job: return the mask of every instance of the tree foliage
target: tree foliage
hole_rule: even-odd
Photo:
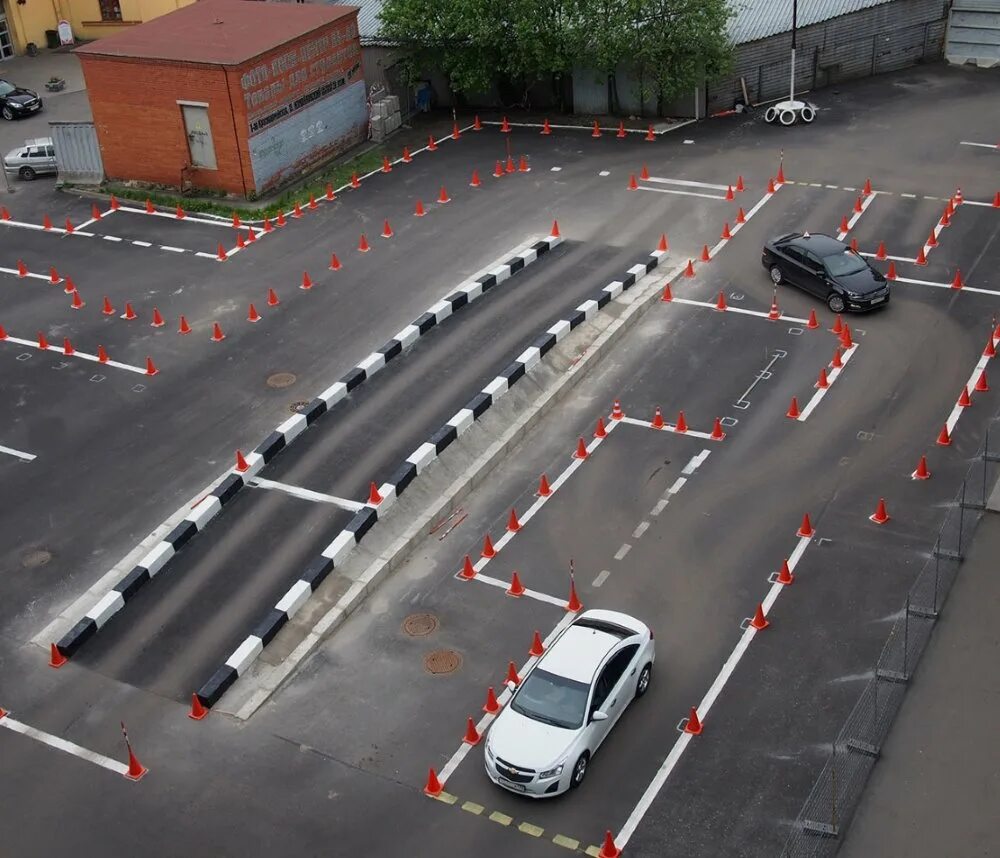
[[[386,0],[381,12],[381,36],[402,46],[409,68],[418,73],[438,69],[447,76],[452,89],[459,93],[485,92],[497,81],[511,81],[525,88],[540,80],[552,80],[554,85],[563,74],[587,69],[607,80],[611,109],[617,109],[617,76],[623,69],[638,78],[641,99],[654,98],[661,104],[698,85],[703,76],[712,79],[727,71],[731,50],[726,32],[731,0]]]

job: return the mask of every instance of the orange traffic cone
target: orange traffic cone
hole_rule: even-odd
[[[472,718],[468,716],[466,731],[463,737],[463,743],[472,746],[477,745],[481,739],[481,735],[477,730],[476,726]]]
[[[951,439],[947,424],[943,425],[936,441],[937,445],[944,446],[951,446]]]
[[[618,858],[621,854],[621,850],[616,846],[610,830],[607,829],[602,847],[597,858]]]
[[[727,201],[735,201],[735,196],[733,188],[730,184],[726,190],[725,199]]]
[[[217,259],[220,261],[226,261],[227,257],[227,253],[220,242],[217,249]]]
[[[502,119],[501,128],[500,127],[501,132],[505,133],[509,133],[511,130],[508,119],[505,115]]]
[[[305,290],[309,290],[312,288],[313,284],[309,275],[308,272],[303,272],[302,280],[300,285],[300,289]]]
[[[926,256],[923,247],[921,247],[918,252],[915,262],[918,265],[922,266],[926,266],[927,264]]]
[[[578,597],[575,588],[575,581],[571,579],[570,593],[565,608],[569,613],[576,613],[582,610],[583,606]]]
[[[750,621],[750,626],[757,630],[762,630],[766,628],[770,625],[763,612],[762,604],[758,603],[753,617]]]
[[[473,131],[482,131],[483,127],[478,114],[474,116]]]
[[[98,362],[105,364],[109,362],[109,356],[103,345],[98,345]]]
[[[153,315],[151,325],[153,327],[162,327],[165,323],[163,318],[158,308],[154,307],[153,310]]]
[[[736,191],[741,192],[745,191],[745,187],[744,182],[742,175],[739,175],[737,180]]]
[[[476,577],[476,571],[469,555],[465,555],[462,568],[458,576],[466,580],[470,580]]]
[[[98,208],[96,204],[92,204],[92,220],[98,221],[101,220],[102,216],[100,209]]]
[[[573,458],[583,460],[587,459],[589,454],[585,443],[582,437],[579,438],[577,446],[573,454]]]
[[[37,337],[38,348],[42,350],[48,350],[50,346],[45,335],[43,331],[39,331]]]
[[[495,693],[494,689],[491,685],[487,692],[486,702],[482,710],[488,714],[496,714],[500,711],[501,707]]]
[[[127,743],[128,757],[128,769],[124,776],[133,781],[139,781],[148,771],[138,760],[131,747],[130,743]]]
[[[688,430],[688,426],[686,422],[685,416],[683,411],[679,411],[677,421],[673,430],[677,433],[686,433]]]
[[[367,252],[370,250],[370,246],[368,242],[364,233],[362,233],[359,240],[358,251],[361,252]]]
[[[457,140],[461,138],[461,132],[456,121],[453,125],[452,139]]]
[[[725,298],[724,293],[720,291],[717,299],[715,309],[718,311],[726,311],[728,308]]]
[[[176,219],[183,219],[186,217],[185,213],[180,205],[176,207],[175,215]]]
[[[843,216],[839,226],[839,232],[846,234],[851,229],[846,216]]]
[[[414,215],[418,217],[423,217],[426,213],[423,206],[422,201],[418,200],[416,203]]]
[[[428,141],[427,150],[432,152],[437,151],[437,147],[436,142],[432,136],[428,136]]]
[[[512,508],[508,520],[506,528],[508,532],[515,533],[521,529],[521,525],[516,514],[516,510]]]
[[[684,269],[683,276],[690,278],[694,278],[695,274],[693,263],[691,259],[689,259],[686,268]]]
[[[113,306],[112,306],[108,297],[104,295],[102,314],[110,316],[115,314],[115,310]]]
[[[936,238],[935,230],[932,230],[926,242],[926,247],[933,248],[938,246],[938,242]]]
[[[443,791],[443,786],[439,780],[434,769],[430,767],[427,782],[424,788],[424,792],[429,796],[434,797],[440,796]]]
[[[549,236],[558,238],[561,237],[558,221],[554,220]]]
[[[529,655],[537,658],[544,654],[545,648],[541,639],[539,631],[534,632],[531,648],[529,650]]]
[[[601,130],[599,124],[596,119],[593,124],[593,128],[591,136],[594,138],[598,138],[601,137]]]
[[[381,171],[385,173],[391,172],[392,168],[391,164],[389,162],[387,157],[383,156]]]
[[[332,185],[328,183],[325,189],[325,198],[330,201],[336,200],[336,197]],[[404,146],[404,160],[408,160],[408,154]]]
[[[866,178],[865,184],[863,190],[863,194],[866,196],[870,196],[872,193],[872,188],[870,178]]]
[[[640,179],[645,180],[650,180],[650,174],[647,165],[643,164],[639,175]]]
[[[481,553],[481,557],[488,559],[495,557],[497,553],[494,547],[489,534],[487,533],[484,538],[483,547]]]
[[[665,284],[663,293],[661,297],[661,302],[671,302],[673,298],[669,282]]]
[[[46,213],[43,217],[43,230],[52,230],[52,225],[51,218]]]
[[[71,305],[71,309],[81,309],[85,306],[85,302],[82,299],[78,291],[74,290],[73,293],[73,297]]]
[[[332,253],[329,266],[328,265],[329,270],[337,271],[342,269],[342,265],[336,253]]]
[[[746,224],[746,219],[742,206],[738,210],[736,221],[737,224]]]
[[[985,369],[980,372],[974,387],[974,390],[978,392],[987,392],[990,390]]]
[[[807,329],[818,329],[819,325],[815,310],[811,308],[809,318],[807,324]]]
[[[508,174],[514,173],[516,169],[512,156],[508,155],[505,165],[505,172]]]
[[[594,437],[597,438],[603,438],[607,437],[607,433],[604,422],[602,417],[598,417],[595,428]]]
[[[956,272],[953,279],[951,286],[952,289],[962,289],[964,284],[963,283],[962,276],[960,270],[956,269]]]
[[[815,533],[808,513],[805,513],[799,529],[796,534],[797,537],[802,538],[811,538]]]
[[[825,389],[829,388],[829,382],[827,377],[826,368],[821,368],[815,387],[819,389]]]
[[[651,423],[652,428],[661,429],[665,429],[665,423],[663,419],[661,409],[657,406],[655,409],[653,419]]]
[[[658,244],[657,249],[662,252],[668,252],[669,248],[668,240],[666,234],[662,233]]]
[[[846,323],[840,336],[841,345],[846,351],[852,348],[854,344],[852,339],[850,327]]]
[[[392,238],[394,234],[388,219],[384,220],[384,226],[380,237],[387,238]]]
[[[779,161],[779,169],[777,173],[776,180],[779,184],[784,184],[786,181],[783,171],[783,163]]]
[[[510,661],[505,679],[505,683],[512,683],[516,686],[520,684],[521,679],[517,672],[516,667],[513,661]]]
[[[872,522],[880,525],[884,524],[890,520],[890,517],[887,512],[885,502],[883,498],[880,498],[876,510],[869,518]]]
[[[148,376],[155,376],[159,371],[155,366],[151,358],[152,357],[147,356],[146,361],[146,370],[145,374]]]
[[[854,213],[861,214],[863,211],[862,201],[860,196],[856,198],[853,209]]]
[[[520,172],[529,172],[530,170],[525,156],[521,155],[519,159],[518,170]]]
[[[617,138],[621,139],[626,137],[626,132],[624,126],[624,122],[620,121],[618,129],[616,135]]]
[[[706,243],[703,247],[700,258],[702,262],[708,262],[711,258],[709,249]]]
[[[969,395],[967,387],[963,386],[960,396],[956,404],[960,407],[968,407],[972,405],[971,399]]]
[[[63,281],[59,275],[55,267],[50,267],[49,282],[52,284],[57,284]]]
[[[773,178],[769,178],[768,182],[768,186],[767,193],[772,196],[776,191]]]
[[[728,240],[732,238],[728,222],[724,222],[724,227],[721,234],[721,238],[724,240]]]
[[[774,295],[772,299],[772,303],[768,314],[767,319],[771,321],[776,321],[781,319],[781,312],[777,302],[776,295]]]
[[[992,336],[990,336],[985,347],[984,346],[983,356],[992,358],[996,356],[996,350]]]
[[[713,440],[723,440],[725,437],[725,433],[722,428],[722,424],[720,418],[716,417],[714,422],[713,429],[709,437]]]
[[[699,718],[695,707],[691,707],[689,715],[683,730],[684,733],[697,736],[703,732],[703,725]]]
[[[18,259],[17,263],[18,277],[23,278],[27,276],[29,272],[27,267],[23,260]]]
[[[885,246],[884,241],[880,241],[874,258],[878,260],[886,260],[887,254]]]
[[[189,718],[195,720],[202,720],[208,715],[210,710],[203,705],[197,693],[193,693],[192,696],[191,709],[188,715]]]
[[[445,204],[450,202],[450,198],[447,193],[445,186],[442,185],[440,191],[438,199],[438,204]]]
[[[613,402],[612,412],[611,415],[611,419],[616,420],[620,420],[624,418],[625,414],[621,406],[620,401],[616,399]]]
[[[264,232],[269,233],[273,231],[273,228],[269,217],[265,217],[264,222]]]
[[[638,190],[638,185],[635,174],[631,174],[627,188],[627,189],[631,191]]]
[[[926,455],[921,455],[917,468],[911,475],[912,478],[916,480],[925,480],[929,479],[931,475],[927,466]]]
[[[62,653],[56,643],[50,643],[50,657],[49,666],[53,668],[59,668],[65,664],[68,660]]]
[[[551,129],[549,121],[546,117],[543,122],[543,126],[540,133],[543,135],[551,135]]]
[[[474,169],[472,175],[470,182],[470,187],[480,187],[481,183],[478,175],[478,171]]]
[[[249,469],[249,465],[244,455],[241,450],[237,449],[236,452],[236,461],[235,470],[238,472],[245,472]]]
[[[512,575],[511,582],[509,588],[505,591],[507,595],[514,597],[519,597],[524,594],[525,590],[520,580],[518,572],[515,570]]]
[[[213,333],[211,338],[213,342],[220,342],[225,339],[225,335],[222,330],[220,324],[217,322],[213,322]]]
[[[249,305],[247,321],[253,323],[260,321],[261,317],[252,302]]]
[[[505,174],[503,166],[500,160],[495,161],[495,168],[493,174],[494,178],[502,178]]]
[[[180,315],[178,333],[181,334],[189,334],[192,330],[186,319],[184,315]]]
[[[783,562],[775,581],[783,585],[791,585],[794,581],[794,576],[789,568],[787,558]]]
[[[797,419],[800,415],[799,407],[797,401],[797,397],[793,396],[789,407],[786,413],[786,417],[793,419]]]
[[[894,261],[890,261],[888,270],[886,274],[887,280],[893,281],[897,279],[897,275],[895,267]]]

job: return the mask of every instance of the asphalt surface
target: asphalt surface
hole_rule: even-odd
[[[503,143],[495,129],[464,137],[304,218],[224,263],[167,251],[20,230],[2,257],[23,255],[33,271],[79,264],[84,311],[69,311],[56,287],[3,274],[3,322],[11,332],[71,324],[81,343],[101,338],[131,363],[153,353],[165,367],[143,392],[130,389],[140,377],[87,382],[91,368],[53,371],[40,352],[17,364],[8,345],[0,443],[39,453],[31,464],[4,459],[5,505],[0,661],[8,716],[121,760],[120,718],[150,773],[137,785],[84,760],[0,729],[0,773],[18,785],[2,806],[14,853],[39,856],[64,848],[257,855],[278,849],[306,854],[560,854],[556,835],[584,850],[643,811],[625,854],[754,855],[778,853],[905,595],[990,419],[1000,408],[996,392],[976,394],[945,449],[933,442],[983,348],[996,312],[1000,216],[990,207],[962,205],[924,267],[898,262],[900,276],[947,284],[958,266],[980,293],[898,282],[887,310],[849,319],[859,349],[806,422],[784,417],[792,395],[804,404],[836,345],[830,312],[802,293],[780,290],[781,311],[802,319],[816,308],[822,329],[676,302],[654,305],[567,399],[552,408],[464,505],[469,516],[443,539],[431,534],[249,722],[187,720],[183,701],[247,618],[267,610],[309,553],[337,530],[340,511],[260,489],[246,492],[68,666],[50,672],[30,637],[173,509],[288,414],[289,399],[309,398],[474,270],[559,219],[567,244],[447,322],[296,441],[264,476],[356,498],[568,307],[649,251],[664,230],[679,261],[716,242],[722,222],[759,199],[782,146],[788,183],[694,279],[677,281],[674,296],[766,312],[773,293],[758,254],[764,238],[795,228],[834,232],[869,174],[878,193],[851,233],[862,249],[913,258],[957,185],[970,200],[992,200],[997,153],[958,144],[999,136],[987,106],[1000,80],[991,73],[928,68],[824,92],[821,120],[790,135],[738,116],[681,129],[651,145],[576,134],[514,135],[533,168],[475,192],[461,184],[475,164],[482,175]],[[571,557],[583,604],[631,611],[654,627],[659,655],[651,693],[623,716],[576,794],[538,804],[503,793],[488,783],[475,747],[447,779],[454,805],[430,801],[420,793],[429,766],[442,770],[460,745],[466,716],[479,716],[487,685],[499,686],[508,660],[523,664],[534,629],[545,635],[566,615],[560,606],[453,578],[466,552],[475,555],[487,530],[498,537],[511,508],[530,505],[540,471],[557,475],[615,398],[632,418],[650,419],[654,406],[706,433],[716,417],[728,418],[723,442],[620,424],[483,573],[505,581],[516,568],[527,587],[564,599]],[[792,553],[804,511],[818,529],[785,588],[705,717],[705,732],[690,742],[654,797],[640,800],[679,736],[677,725],[708,691],[782,560]],[[644,161],[653,176],[726,185],[741,173],[749,189],[736,203],[623,189]],[[103,292],[169,314],[189,312],[197,333],[188,338],[100,315]],[[249,295],[279,283],[283,304],[256,327],[239,322]],[[171,221],[134,216],[118,222],[146,241],[171,241]],[[342,247],[345,269],[303,294],[296,283]],[[363,257],[352,250],[361,228],[376,234],[387,216],[398,234]],[[416,196],[431,200],[443,181],[455,199],[420,221],[407,220]],[[435,649],[457,652],[461,666],[449,674],[430,674],[423,659]],[[437,630],[412,638],[401,625],[413,613],[433,614]],[[28,548],[51,546],[55,558],[31,571],[20,564]],[[297,372],[294,388],[269,392],[263,381],[273,371]],[[893,519],[880,528],[866,518],[884,496]],[[78,216],[81,204],[54,198],[51,217]],[[228,340],[209,343],[206,325],[221,315]],[[917,483],[909,475],[925,452],[934,477]]]

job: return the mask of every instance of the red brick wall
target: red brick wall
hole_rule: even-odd
[[[244,186],[239,143],[233,132],[233,123],[225,70],[219,67],[178,64],[146,60],[127,60],[80,55],[106,174],[111,179],[144,181],[176,187],[181,184],[181,170],[190,160],[179,100],[209,103],[209,118],[217,164],[217,170],[189,169],[185,175],[197,187],[209,188],[243,195]],[[252,179],[247,171],[247,190],[252,186]]]

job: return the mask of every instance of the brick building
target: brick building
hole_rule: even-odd
[[[355,6],[253,3],[242,0],[202,0],[172,13],[78,49],[106,174],[110,180],[134,180],[168,186],[211,189],[252,198],[291,180],[367,137],[368,114]]]

